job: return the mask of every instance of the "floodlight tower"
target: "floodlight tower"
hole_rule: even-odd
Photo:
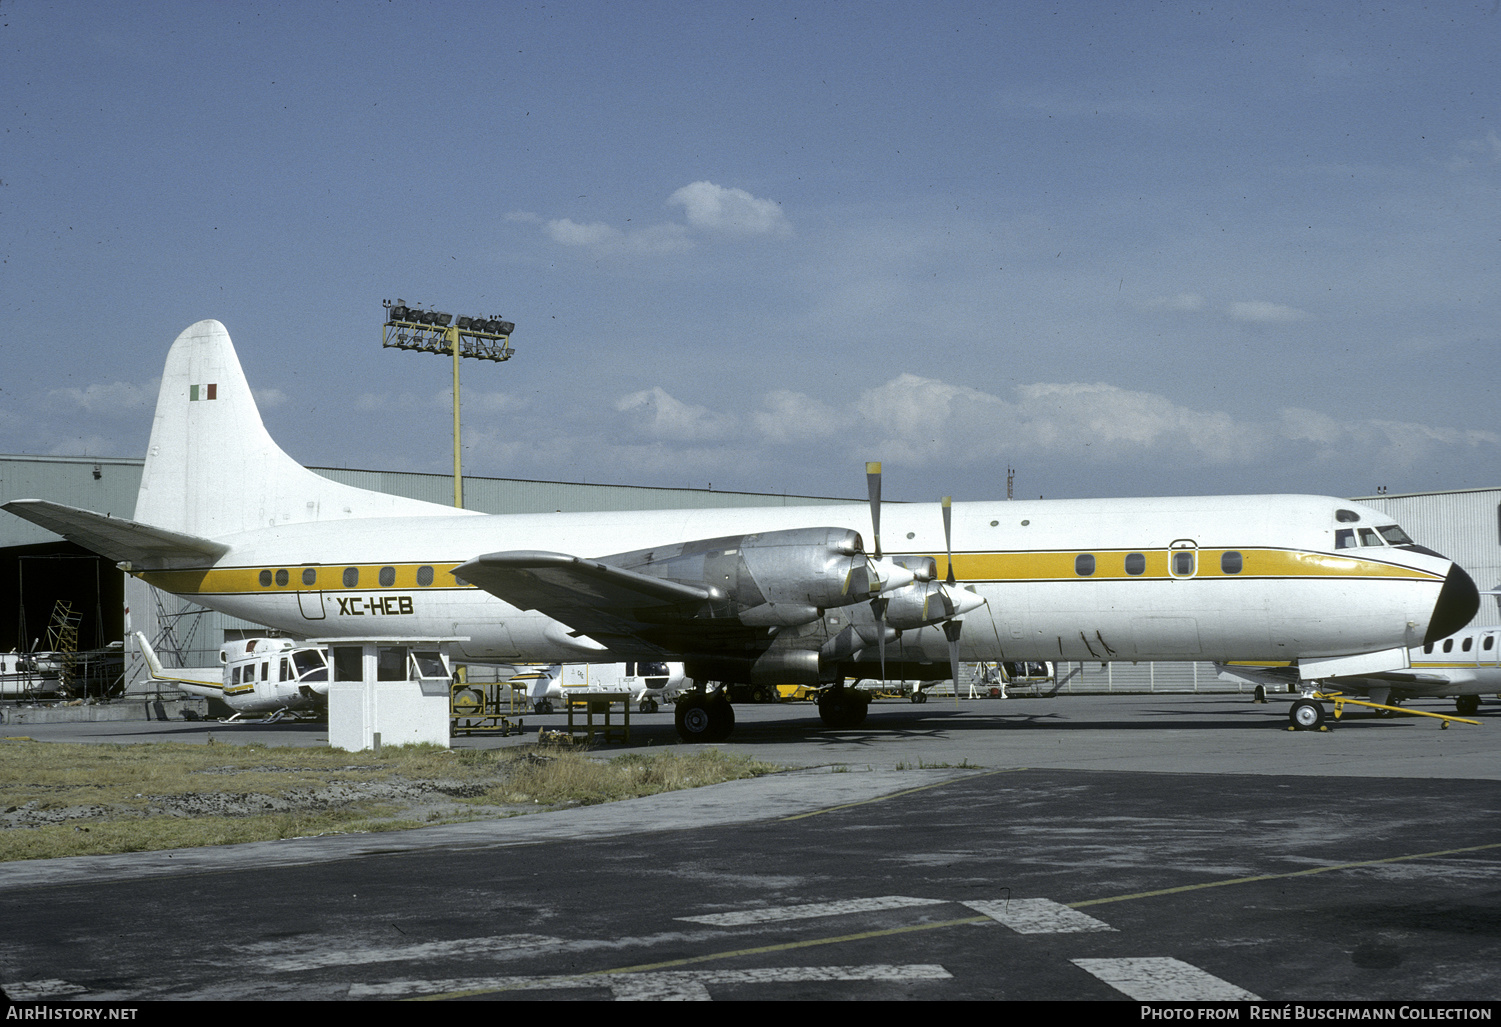
[[[454,506],[463,507],[460,437],[460,382],[459,361],[461,357],[504,362],[514,354],[508,338],[515,328],[512,322],[501,320],[499,315],[488,317],[460,317],[455,324],[451,314],[408,306],[402,299],[382,301],[386,314],[382,329],[382,348],[396,348],[452,356],[453,383]]]

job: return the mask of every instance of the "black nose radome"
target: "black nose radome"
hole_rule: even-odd
[[[1466,626],[1475,615],[1479,607],[1479,592],[1472,578],[1458,565],[1451,565],[1451,569],[1446,578],[1430,619],[1429,627],[1424,639],[1425,644],[1429,644],[1454,633]]]

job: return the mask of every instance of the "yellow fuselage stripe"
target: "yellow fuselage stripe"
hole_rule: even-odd
[[[1088,576],[1076,573],[1076,560],[1081,551],[1004,552],[955,554],[955,578],[965,582],[1081,582],[1101,580],[1324,578],[1384,578],[1442,581],[1439,574],[1373,559],[1274,549],[1196,549],[1194,573],[1187,575],[1170,574],[1172,550],[1093,550],[1094,572]],[[291,566],[279,568],[241,567],[139,572],[139,576],[149,584],[175,594],[258,594],[277,593],[474,588],[466,583],[459,585],[451,575],[458,563]],[[1242,570],[1236,575],[1223,572],[1221,560],[1226,551],[1241,553]],[[1144,572],[1136,576],[1126,573],[1126,556],[1139,553],[1144,559]],[[432,568],[432,585],[418,585],[417,576],[420,567]],[[946,554],[935,555],[939,577],[947,577]],[[358,571],[357,584],[345,585],[345,572],[351,567]],[[388,568],[395,572],[390,585],[379,584],[381,571]],[[286,584],[276,584],[277,573],[286,571]],[[262,584],[262,573],[270,573],[271,585]],[[313,581],[305,582],[303,574],[311,569]]]

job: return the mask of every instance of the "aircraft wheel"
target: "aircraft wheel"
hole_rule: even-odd
[[[699,742],[708,741],[711,719],[704,699],[700,697],[684,697],[677,702],[675,712],[675,727],[681,739],[686,742]]]
[[[732,734],[735,723],[735,716],[733,706],[728,700],[720,697],[708,701],[707,706],[711,721],[711,737],[707,740],[714,741],[723,741]]]
[[[658,705],[654,699],[648,697],[642,699],[638,707],[640,713],[652,713],[656,712]]]
[[[1463,695],[1455,697],[1456,711],[1460,716],[1469,717],[1477,714],[1480,702],[1478,695]]]
[[[856,727],[863,723],[867,710],[868,702],[863,695],[856,696],[842,689],[836,689],[825,694],[819,701],[819,713],[826,727],[833,729],[846,729]]]
[[[549,699],[543,699],[536,702],[534,707],[536,714],[549,714],[553,712],[553,707]]]
[[[1253,697],[1253,703],[1265,704],[1267,701],[1265,685],[1257,685],[1254,690]]]
[[[1325,718],[1325,711],[1321,704],[1312,700],[1301,699],[1293,703],[1289,716],[1292,727],[1297,730],[1315,730],[1323,725]]]
[[[725,740],[733,730],[735,719],[732,705],[721,697],[712,698],[695,696],[680,699],[676,706],[675,727],[681,739],[686,742],[712,742]]]
[[[927,696],[925,692],[921,690],[914,690],[909,698],[912,704],[922,704],[927,702]]]

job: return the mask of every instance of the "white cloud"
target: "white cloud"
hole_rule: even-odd
[[[1288,323],[1305,319],[1311,316],[1306,312],[1292,307],[1263,301],[1231,302],[1227,311],[1232,319],[1256,323]]]
[[[670,223],[653,226],[626,232],[602,222],[579,224],[565,218],[546,222],[543,229],[554,241],[563,245],[587,248],[596,253],[660,254],[685,250],[692,247],[693,243],[683,226]]]
[[[791,227],[776,201],[756,198],[743,189],[722,187],[707,181],[698,181],[677,190],[668,199],[669,204],[683,206],[689,226],[707,231],[737,235],[787,236],[791,234]]]
[[[1146,304],[1146,308],[1179,312],[1192,312],[1204,309],[1208,303],[1204,297],[1195,293],[1186,292],[1167,297],[1157,297]]]
[[[616,244],[623,238],[623,233],[611,226],[601,222],[582,225],[574,222],[570,219],[565,218],[546,222],[544,229],[553,240],[564,245],[577,246],[600,246]]]
[[[121,382],[89,385],[83,388],[72,387],[50,390],[48,396],[51,401],[68,404],[91,413],[112,414],[131,414],[138,411],[154,409],[159,389],[159,379],[155,379],[143,385]]]
[[[676,399],[658,386],[621,397],[614,406],[617,411],[631,415],[641,429],[658,439],[693,442],[723,438],[734,428],[736,418],[701,406],[686,404]]]

